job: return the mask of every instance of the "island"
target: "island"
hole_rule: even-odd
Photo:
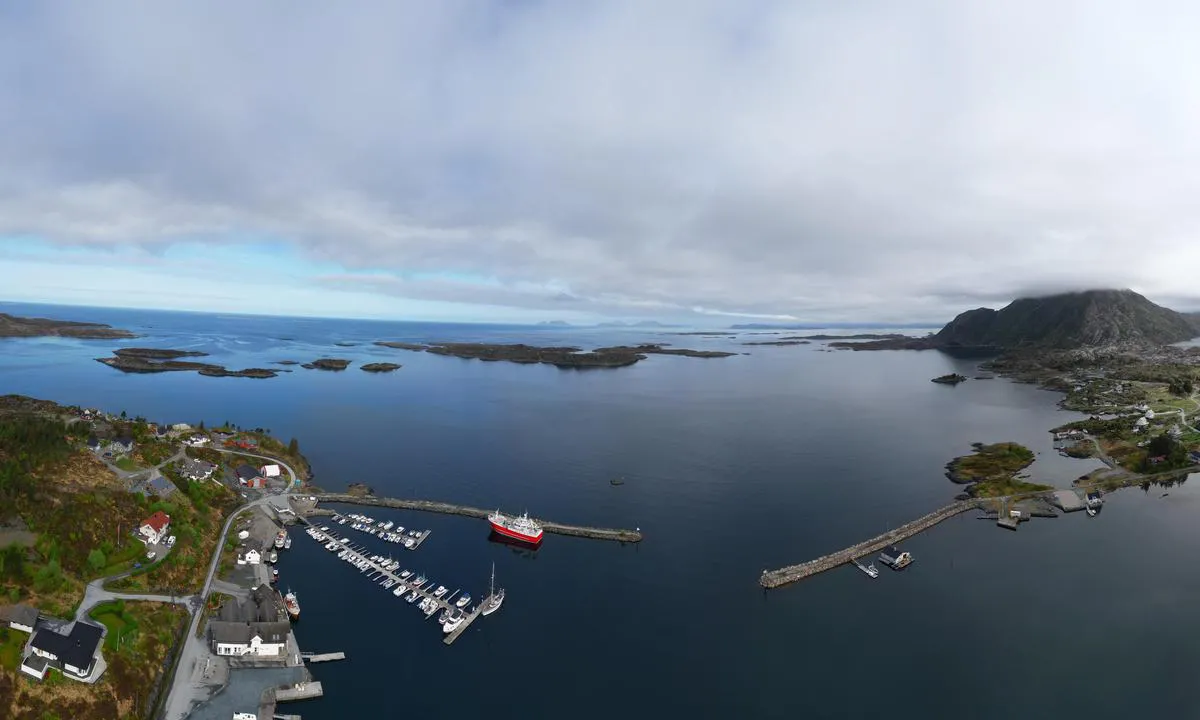
[[[359,366],[362,371],[374,373],[381,373],[392,372],[401,368],[401,365],[392,363],[369,363]]]
[[[377,341],[376,345],[386,347],[468,359],[475,359],[492,362],[503,361],[521,364],[547,364],[566,369],[611,368],[630,366],[644,359],[651,354],[674,355],[698,358],[714,358],[731,356],[737,353],[719,351],[704,351],[669,347],[659,344],[603,347],[587,352],[575,346],[551,347],[541,347],[522,344],[450,343],[419,344],[403,342]]]
[[[292,366],[300,364],[299,362],[294,360],[283,360],[279,361],[274,361],[273,364],[288,366]]]
[[[933,378],[931,382],[942,384],[956,385],[967,380],[967,377],[963,375],[955,373],[949,374]]]
[[[806,345],[811,344],[811,340],[787,339],[781,339],[773,341],[753,341],[740,343],[745,346],[785,346]]]
[[[40,318],[24,318],[0,312],[0,338],[43,337],[67,337],[81,339],[120,339],[137,337],[133,333],[104,324],[68,321]]]
[[[182,357],[202,357],[208,354],[203,352],[158,348],[123,348],[113,351],[114,357],[96,358],[98,362],[127,373],[195,372],[208,377],[239,377],[261,379],[277,377],[277,371],[260,368],[250,368],[242,370],[228,370],[224,366],[208,363],[177,360]]]
[[[352,361],[344,359],[334,358],[321,358],[308,363],[304,363],[301,367],[308,369],[316,369],[330,371],[340,371],[344,370],[350,365]]]
[[[967,492],[974,497],[997,497],[1050,490],[1050,486],[1024,482],[1016,477],[1019,473],[1034,462],[1035,456],[1031,450],[1015,442],[1003,442],[988,445],[973,443],[974,454],[955,458],[946,465],[947,477],[954,483],[968,485]]]

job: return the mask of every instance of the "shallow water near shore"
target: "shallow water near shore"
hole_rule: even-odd
[[[295,633],[304,651],[345,651],[349,660],[312,666],[327,696],[279,708],[315,720],[385,713],[435,716],[537,717],[566,713],[578,718],[672,716],[807,717],[1065,717],[1192,716],[1200,707],[1184,677],[1200,660],[1193,606],[1200,597],[1200,576],[1180,571],[1200,545],[1200,490],[1194,485],[1115,493],[1101,514],[1034,520],[1013,534],[966,513],[904,544],[918,559],[908,570],[871,580],[849,566],[768,594],[756,585],[760,571],[806,560],[885,531],[949,502],[961,490],[945,478],[943,465],[975,442],[1020,441],[1039,453],[1031,479],[1063,487],[1098,464],[1056,456],[1048,429],[1079,416],[1056,409],[1058,395],[996,378],[946,387],[928,381],[949,371],[974,376],[974,364],[930,352],[821,352],[822,345],[779,347],[627,329],[559,329],[291,319],[5,305],[4,312],[106,322],[146,335],[127,341],[0,340],[0,390],[172,421],[234,422],[298,439],[324,489],[365,481],[383,495],[436,499],[530,513],[563,522],[642,529],[646,539],[637,546],[549,535],[537,552],[491,542],[483,520],[371,508],[356,510],[434,532],[415,553],[348,530],[344,534],[446,585],[483,597],[492,565],[509,596],[499,613],[476,621],[452,647],[442,645],[440,627],[299,532],[279,563],[282,585],[297,591],[304,611]],[[585,372],[442,357],[370,346],[373,340],[486,340],[579,346],[647,342],[752,353],[719,359],[654,356],[629,368]],[[200,349],[231,369],[334,356],[356,361],[344,373],[297,369],[268,380],[208,378],[188,373],[125,375],[92,360],[130,345]],[[374,375],[355,368],[373,360],[404,364],[393,374]],[[1118,680],[1098,680],[1119,666]]]

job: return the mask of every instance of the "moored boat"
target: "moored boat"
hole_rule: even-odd
[[[274,547],[277,549],[283,549],[287,536],[286,531],[280,530],[277,534],[274,540]]]
[[[445,586],[439,585],[432,595],[439,598],[443,596],[448,590]]]
[[[470,604],[471,600],[471,596],[468,594],[464,594],[455,601],[455,606],[458,608],[463,608]]]
[[[284,601],[289,617],[293,620],[298,620],[300,613],[300,608],[296,594],[290,588],[284,597]]]
[[[447,634],[454,632],[462,623],[465,619],[465,617],[461,610],[455,609],[443,624],[443,631]]]
[[[525,513],[519,516],[507,516],[497,510],[489,514],[488,519],[494,531],[506,537],[536,545],[541,542],[543,535],[543,530],[540,524],[531,518]]]
[[[890,546],[882,551],[879,557],[879,561],[897,571],[903,569],[913,562],[914,559],[910,552],[902,551],[894,546]]]
[[[489,615],[499,609],[504,600],[505,592],[503,588],[497,590],[495,587],[495,571],[493,562],[492,574],[489,595],[485,598],[481,612],[485,616]]]

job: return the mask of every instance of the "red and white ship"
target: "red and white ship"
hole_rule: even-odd
[[[507,537],[536,545],[541,542],[543,534],[543,528],[526,513],[519,516],[506,516],[497,510],[488,516],[492,529],[496,532]]]
[[[300,609],[296,594],[289,588],[288,593],[283,597],[286,609],[290,618],[294,621],[299,619]]]

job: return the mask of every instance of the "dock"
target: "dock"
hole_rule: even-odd
[[[317,663],[341,660],[345,659],[345,653],[340,652],[318,654],[305,652],[300,654],[303,660],[309,663]]]
[[[331,542],[335,544],[335,552],[344,552],[354,565],[362,564],[364,568],[359,573],[370,573],[374,582],[381,585],[384,580],[391,580],[393,585],[384,589],[388,592],[394,594],[393,590],[396,584],[404,583],[407,587],[405,593],[396,599],[400,601],[415,591],[419,598],[431,600],[437,605],[435,611],[427,615],[426,619],[436,616],[439,612],[458,610],[464,613],[464,619],[457,629],[446,635],[443,641],[446,645],[452,644],[474,621],[481,613],[486,601],[479,602],[472,608],[457,608],[451,600],[459,591],[448,592],[439,598],[434,595],[434,588],[439,584],[431,579],[420,587],[411,585],[415,577],[422,573],[415,573],[406,579],[400,577],[398,567],[395,571],[387,570],[364,554],[365,549],[357,549],[349,544],[348,538],[339,538],[332,527],[329,531],[322,531],[314,526],[310,535],[317,542],[325,544]],[[329,660],[343,659],[345,654],[340,652],[327,654]],[[415,599],[412,607],[417,608]],[[310,662],[318,661],[313,658]]]
[[[268,688],[261,693],[257,716],[261,718],[300,717],[276,714],[277,703],[302,700],[323,697],[323,688],[320,681],[307,680],[296,684]]]
[[[963,512],[978,507],[977,501],[968,500],[954,503],[943,507],[920,518],[874,538],[807,562],[771,571],[764,570],[759,581],[763,588],[777,588],[849,563],[900,542]]]
[[[426,500],[411,500],[331,493],[316,494],[317,502],[331,502],[439,513],[481,518],[486,519],[492,511],[469,506]],[[640,530],[617,529],[570,525],[535,518],[545,532],[570,536],[635,543],[643,540]],[[317,510],[312,514],[327,514],[322,510]]]

